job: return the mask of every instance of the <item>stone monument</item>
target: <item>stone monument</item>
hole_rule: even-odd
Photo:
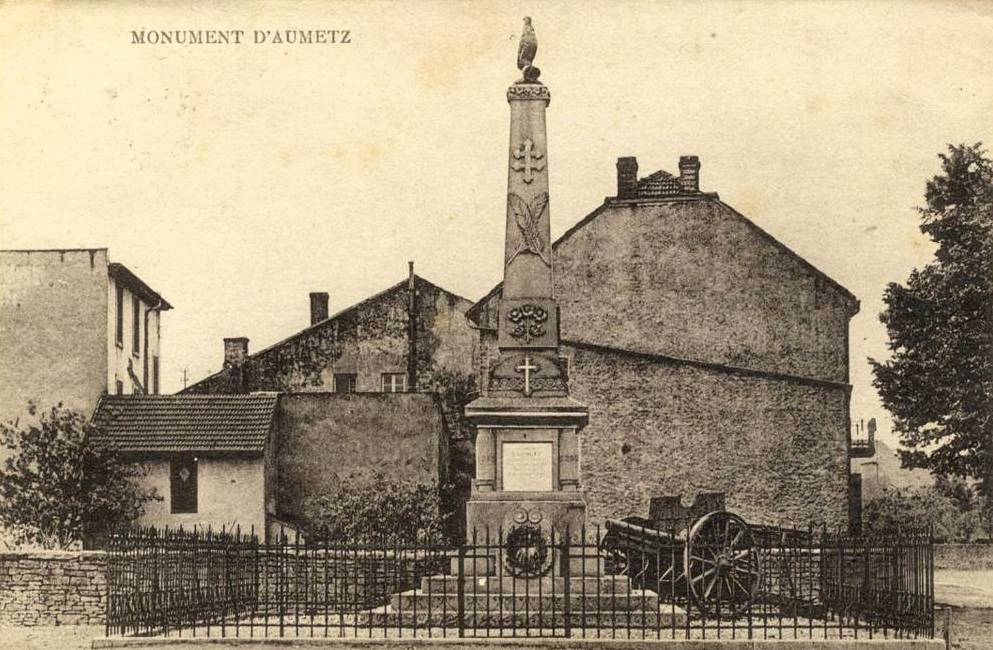
[[[553,293],[553,256],[550,236],[549,167],[545,114],[550,101],[550,90],[538,80],[540,72],[533,64],[537,43],[530,19],[525,17],[517,64],[524,76],[507,89],[510,117],[503,290],[499,305],[498,357],[488,370],[488,393],[465,407],[466,418],[477,427],[475,477],[467,507],[468,534],[501,531],[506,536],[523,527],[574,533],[577,538],[585,522],[585,502],[579,488],[579,432],[588,420],[588,408],[570,397],[566,364],[559,354],[559,309]]]

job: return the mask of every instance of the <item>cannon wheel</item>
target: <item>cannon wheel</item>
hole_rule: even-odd
[[[716,511],[703,516],[693,526],[689,532],[685,549],[684,565],[690,593],[704,615],[736,616],[750,606],[760,583],[761,568],[759,553],[750,527],[741,517],[725,511]]]

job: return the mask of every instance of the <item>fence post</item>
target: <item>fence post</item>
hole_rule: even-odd
[[[464,638],[465,590],[464,579],[465,581],[465,568],[466,546],[464,542],[459,544],[458,554],[457,599],[457,612],[458,634],[458,638]]]
[[[562,545],[562,573],[564,581],[563,593],[564,603],[564,632],[566,638],[571,638],[571,567],[570,554],[571,534],[568,525],[566,531],[566,535]],[[580,551],[581,555],[585,555],[585,548],[582,547],[583,541],[581,541]],[[584,574],[581,579],[585,578]]]

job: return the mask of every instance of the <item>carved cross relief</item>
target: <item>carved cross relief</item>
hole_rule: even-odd
[[[529,138],[524,140],[518,149],[513,152],[513,157],[515,160],[511,162],[511,168],[517,171],[523,171],[523,179],[525,183],[531,183],[534,179],[534,172],[544,170],[545,163],[541,160],[544,156],[534,146],[533,141]]]
[[[524,374],[524,394],[526,397],[530,397],[532,393],[531,378],[531,373],[540,370],[540,366],[536,364],[532,364],[530,355],[525,355],[524,362],[514,369]]]

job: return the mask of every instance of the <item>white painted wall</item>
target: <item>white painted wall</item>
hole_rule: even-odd
[[[256,531],[265,531],[265,487],[264,464],[262,457],[244,459],[222,458],[206,458],[198,456],[198,504],[196,513],[172,513],[170,502],[170,462],[168,458],[150,460],[142,462],[148,471],[143,484],[155,488],[162,500],[145,504],[145,513],[138,523],[146,525],[192,528],[209,526],[214,530],[228,529],[240,526],[243,533],[248,533],[254,525]]]

